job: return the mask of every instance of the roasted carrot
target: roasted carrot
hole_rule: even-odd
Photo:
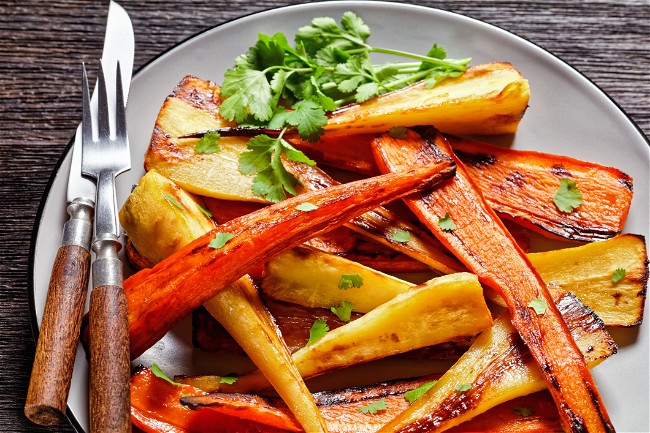
[[[571,158],[538,152],[507,149],[471,140],[447,136],[448,141],[489,204],[502,216],[541,233],[546,232],[556,237],[582,241],[591,241],[610,238],[621,232],[631,205],[633,181],[631,177],[617,169]],[[552,201],[562,178],[569,178],[576,183],[584,198],[579,207],[572,212],[562,212]]]
[[[405,138],[397,138],[385,133],[373,142],[373,150],[381,172],[399,171],[409,167],[434,163],[440,158],[453,157],[458,167],[456,175],[434,192],[403,199],[411,209],[430,229],[482,282],[501,293],[508,307],[512,322],[540,367],[559,410],[564,429],[574,432],[608,432],[615,431],[587,366],[545,284],[492,209],[484,199],[465,168],[442,135],[430,128],[417,133],[409,130]]]
[[[630,176],[614,168],[563,156],[531,151],[509,149],[473,140],[445,135],[454,151],[462,162],[487,201],[500,216],[546,236],[579,241],[591,241],[610,238],[622,231],[631,204],[633,181]],[[339,137],[325,137],[315,144],[294,140],[293,144],[322,163],[366,175],[375,175],[379,171],[373,161],[370,146],[373,137],[369,135]],[[552,201],[562,178],[569,178],[576,182],[583,196],[583,202],[574,212],[566,213],[559,210]],[[348,161],[343,159],[353,152],[356,156]]]
[[[329,431],[333,433],[354,433],[375,432],[385,422],[410,406],[404,394],[438,378],[439,374],[416,379],[394,381],[336,391],[315,392],[314,397],[321,413],[327,422]],[[524,397],[518,398],[498,406],[466,423],[451,429],[454,433],[484,432],[539,433],[558,432],[562,431],[557,410],[548,392],[540,392]],[[262,420],[269,423],[269,427],[291,426],[292,416],[280,400],[276,398],[262,397],[246,394],[230,394],[215,393],[199,396],[184,397],[181,401],[199,412],[208,412],[224,414],[233,414],[248,420]],[[384,400],[386,409],[374,413],[361,413],[360,409]]]
[[[124,281],[129,311],[131,357],[135,358],[156,342],[177,322],[217,293],[221,289],[239,278],[250,268],[263,262],[272,256],[297,245],[383,203],[416,191],[431,188],[454,173],[455,167],[448,160],[429,167],[371,178],[301,195],[231,221],[207,233],[150,269],[141,271]],[[305,203],[310,203],[317,208],[307,212],[295,208]]]
[[[347,222],[345,226],[360,234],[417,260],[427,265],[432,269],[444,274],[458,272],[465,270],[462,264],[445,248],[433,237],[424,230],[401,216],[383,207],[378,207],[368,212],[358,216]],[[302,183],[302,191],[314,191],[340,184],[318,167],[284,160],[285,167]],[[401,231],[409,234],[409,240],[405,242],[399,242],[394,239],[394,234]]]
[[[154,375],[150,369],[141,367],[136,370],[132,375],[130,383],[131,399],[131,418],[133,426],[147,433],[219,433],[233,432],[241,433],[282,432],[286,430],[274,428],[267,424],[257,423],[244,419],[219,413],[208,413],[204,411],[194,411],[180,404],[180,399],[187,396],[199,396],[206,393],[192,386],[180,384],[176,385]],[[298,425],[294,418],[294,424]]]
[[[305,244],[321,251],[343,256],[383,272],[424,272],[432,269],[431,267],[417,260],[386,245],[371,239],[346,227],[342,226],[320,236],[309,239]],[[263,204],[257,203],[209,198],[205,197],[204,201],[218,223],[222,224],[230,220],[262,208]],[[427,235],[427,239],[432,240],[441,251],[445,248],[433,238]]]

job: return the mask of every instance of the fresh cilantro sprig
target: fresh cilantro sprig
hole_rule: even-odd
[[[258,34],[258,40],[247,52],[236,59],[235,66],[225,73],[221,94],[224,99],[220,107],[220,114],[226,119],[237,122],[241,126],[265,127],[275,129],[295,128],[303,139],[315,141],[319,138],[327,121],[326,113],[352,101],[361,102],[383,93],[397,89],[423,79],[429,88],[444,78],[457,76],[465,71],[470,59],[455,60],[446,58],[446,51],[436,44],[424,55],[368,45],[370,30],[360,17],[351,12],[345,12],[339,24],[331,17],[314,18],[310,25],[300,28],[296,34],[293,47],[282,32],[272,35]],[[287,192],[293,194],[298,181],[283,167],[281,154],[294,161],[312,163],[306,156],[283,140],[282,135],[276,139],[264,135],[252,138],[240,160],[240,170],[245,174],[255,174],[253,192],[275,202],[284,199]],[[374,64],[369,56],[373,53],[386,54],[411,59],[415,62]]]
[[[255,174],[252,187],[253,193],[264,197],[273,203],[286,199],[285,191],[295,195],[298,181],[291,173],[287,171],[282,162],[282,153],[287,158],[293,161],[305,163],[309,165],[315,165],[315,162],[308,158],[301,152],[296,149],[283,139],[283,132],[276,139],[264,134],[258,135],[250,139],[247,144],[248,151],[242,153],[239,159],[239,170],[244,174]]]

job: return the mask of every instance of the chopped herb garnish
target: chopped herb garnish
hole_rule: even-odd
[[[234,374],[228,374],[230,375],[222,376],[221,377],[220,376],[219,383],[222,383],[230,385],[234,384],[238,379],[238,376]]]
[[[362,276],[358,273],[352,274],[342,274],[342,275],[338,284],[338,289],[360,288],[363,284],[363,280]]]
[[[559,210],[565,213],[569,213],[580,206],[582,202],[582,194],[574,181],[568,178],[561,178],[560,185],[554,197],[553,201]]]
[[[612,282],[617,283],[623,279],[626,275],[626,270],[623,268],[617,268],[612,274],[611,278]]]
[[[222,248],[226,243],[234,237],[232,234],[228,233],[217,233],[215,237],[209,244],[210,247],[216,249]]]
[[[200,138],[195,146],[194,150],[200,154],[210,154],[221,151],[219,143],[220,138],[221,138],[219,133],[215,131],[210,131]]]
[[[404,398],[411,404],[418,399],[423,395],[437,383],[435,379],[434,381],[424,383],[424,384],[419,387],[412,390],[404,393]]]
[[[532,408],[528,406],[515,406],[512,410],[512,412],[523,417],[526,417],[534,415],[534,412]]]
[[[213,216],[212,212],[199,204],[197,204],[197,205],[199,209],[203,214],[209,218],[212,218]]]
[[[402,230],[401,229],[394,232],[390,235],[390,240],[401,243],[406,243],[410,241],[411,237],[410,233],[408,231]]]
[[[237,122],[241,126],[264,127],[283,130],[294,127],[303,139],[315,141],[322,135],[327,119],[326,113],[350,102],[361,102],[383,93],[401,88],[422,79],[429,88],[446,77],[457,77],[465,71],[470,59],[455,60],[446,58],[446,51],[436,45],[425,55],[371,46],[366,42],[371,33],[369,27],[353,12],[346,12],[338,25],[332,17],[313,18],[311,25],[301,27],[297,32],[293,47],[282,32],[271,35],[259,34],[257,43],[235,60],[235,66],[225,73],[221,93],[224,99],[220,107],[220,114],[226,119]],[[307,158],[280,137],[276,139],[266,137],[261,141],[256,137],[251,139],[247,151],[239,158],[242,173],[255,174],[254,192],[272,201],[282,200],[287,192],[292,193],[297,181],[284,168],[280,159],[281,152],[291,160],[306,162]],[[372,64],[370,53],[379,53],[407,58],[414,61],[400,63]]]
[[[183,206],[180,203],[175,197],[169,194],[165,193],[163,193],[163,195],[168,202],[174,206],[181,210],[184,210]]]
[[[443,217],[438,220],[438,224],[441,229],[445,231],[452,231],[456,229],[456,226],[454,222],[450,216],[448,212],[447,212],[444,217]]]
[[[331,311],[336,314],[339,319],[345,322],[349,322],[351,317],[351,313],[353,310],[353,306],[351,302],[347,301],[342,301],[339,306],[335,306],[331,307]]]
[[[536,298],[530,301],[527,305],[528,307],[533,308],[537,315],[542,315],[545,313],[548,306],[546,300],[540,297],[541,298]]]
[[[296,209],[301,211],[306,212],[312,211],[318,209],[318,206],[315,205],[309,202],[304,202],[295,207],[297,208]]]
[[[471,389],[472,384],[470,383],[465,383],[463,384],[457,385],[455,388],[456,391],[461,392],[465,392]]]
[[[163,379],[173,385],[178,386],[182,386],[182,384],[174,381],[168,377],[168,375],[161,370],[157,365],[157,364],[153,363],[150,368],[151,372],[157,377]]]
[[[394,138],[397,138],[402,139],[407,137],[407,128],[402,126],[396,126],[398,127],[393,127],[389,129],[389,135]]]
[[[366,414],[376,414],[377,412],[387,410],[388,408],[386,400],[383,397],[382,399],[364,406],[360,409],[360,412]]]
[[[307,345],[309,345],[313,343],[317,340],[325,335],[329,330],[326,320],[324,318],[320,318],[316,320],[310,329],[310,335],[308,340]]]

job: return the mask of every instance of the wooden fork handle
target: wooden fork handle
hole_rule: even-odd
[[[53,266],[36,351],[24,412],[28,419],[35,423],[43,425],[52,425],[60,423],[65,417],[66,404],[70,386],[83,313],[85,305],[88,285],[90,256],[89,247],[92,229],[92,201],[80,199],[72,202],[67,208],[71,218],[65,223],[62,245],[59,249]]]
[[[94,288],[91,294],[89,320],[90,342],[90,432],[95,433],[104,433],[130,432],[130,391],[129,387],[130,369],[129,336],[126,296],[122,287],[117,285],[106,285]]]

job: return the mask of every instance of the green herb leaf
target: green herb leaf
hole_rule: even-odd
[[[150,369],[153,374],[157,377],[163,379],[173,385],[178,386],[182,386],[183,384],[174,381],[168,377],[166,373],[165,373],[154,363],[152,363]]]
[[[363,280],[362,276],[358,273],[354,273],[352,274],[342,274],[342,275],[338,284],[338,288],[341,289],[360,288],[363,284]]]
[[[310,335],[308,340],[307,345],[309,345],[313,343],[317,340],[325,335],[329,330],[326,320],[324,318],[320,318],[316,320],[310,329]]]
[[[387,410],[388,408],[386,400],[383,397],[382,399],[364,406],[360,408],[360,412],[364,414],[376,414],[377,412]]]
[[[546,300],[540,297],[541,298],[536,298],[530,301],[527,305],[528,307],[533,308],[537,315],[542,315],[545,313],[548,306]]]
[[[582,202],[582,194],[574,181],[568,178],[561,178],[560,185],[554,197],[553,201],[559,210],[565,213],[569,213],[580,206]]]
[[[273,116],[273,109],[270,104],[273,98],[271,90],[271,86],[264,72],[245,68],[238,66],[226,72],[224,81],[221,90],[221,95],[226,98],[222,102],[220,109],[220,114],[226,119],[240,123],[245,121],[249,114],[259,121],[267,121]]]
[[[405,243],[409,242],[411,238],[410,232],[401,229],[394,232],[390,234],[390,240],[395,241],[393,242]]]
[[[351,313],[353,310],[353,306],[351,302],[346,301],[342,301],[339,306],[335,306],[331,307],[331,311],[336,314],[339,319],[345,322],[349,322],[351,317]]]
[[[239,170],[244,174],[256,173],[253,182],[253,192],[272,202],[277,202],[286,199],[285,191],[295,195],[298,182],[296,178],[283,167],[280,155],[284,152],[286,157],[294,161],[307,163],[311,165],[315,163],[280,137],[272,138],[263,134],[251,138],[247,144],[248,151],[241,153],[239,160]]]
[[[389,135],[394,138],[397,138],[402,139],[407,137],[407,133],[408,129],[406,127],[400,126],[396,126],[398,127],[393,127],[389,129]]]
[[[195,146],[194,150],[200,154],[210,154],[222,151],[219,145],[219,141],[221,137],[219,133],[215,131],[210,131],[200,138]]]
[[[512,412],[523,417],[526,417],[534,415],[534,412],[532,408],[528,406],[515,406],[512,410]]]
[[[197,203],[197,205],[199,209],[206,217],[210,218],[214,217],[213,216],[212,212],[204,207]]]
[[[293,105],[293,111],[287,112],[285,121],[290,125],[297,126],[298,132],[302,138],[312,142],[317,141],[323,132],[323,127],[327,122],[327,117],[324,110],[320,107],[318,103],[312,100],[302,100]]]
[[[309,202],[305,202],[296,206],[296,209],[301,211],[306,212],[312,211],[318,209],[318,206],[315,205]]]
[[[419,387],[407,392],[405,392],[403,396],[408,403],[411,404],[418,399],[423,395],[437,383],[435,379],[434,381],[424,383],[424,384]]]
[[[465,392],[471,389],[472,384],[470,383],[465,383],[463,384],[457,385],[455,388],[456,391],[461,392]]]
[[[222,376],[221,377],[220,376],[219,383],[223,383],[231,385],[235,383],[238,379],[238,376],[234,374],[228,374],[230,375]]]
[[[181,210],[184,210],[184,208],[177,199],[173,196],[169,194],[165,193],[163,193],[164,198],[171,204]]]
[[[234,237],[232,234],[228,233],[217,233],[215,237],[209,244],[210,247],[215,249],[219,249],[223,247],[226,243]]]
[[[626,275],[626,270],[623,268],[617,268],[612,274],[611,278],[612,282],[617,283],[623,279]]]
[[[450,216],[448,212],[447,212],[444,217],[443,217],[438,220],[438,224],[441,229],[445,231],[452,231],[456,229],[457,228],[454,222]]]

